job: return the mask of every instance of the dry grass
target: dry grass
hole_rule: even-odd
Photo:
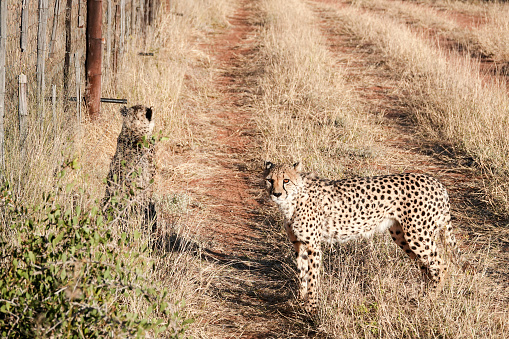
[[[409,24],[417,30],[430,30],[437,33],[438,37],[475,56],[488,57],[497,62],[507,62],[509,58],[509,5],[505,3],[476,4],[456,1],[450,2],[435,2],[427,4],[418,4],[411,2],[379,0],[358,0],[353,3],[359,7],[381,12],[395,20]]]
[[[411,338],[434,337],[467,338],[497,338],[503,336],[509,325],[505,303],[499,299],[503,290],[489,284],[480,274],[469,276],[453,270],[447,286],[439,295],[432,294],[423,296],[419,287],[422,281],[420,274],[414,263],[392,244],[390,237],[375,237],[373,244],[362,241],[332,248],[325,259],[325,267],[320,315],[322,330],[335,336],[354,338],[392,338],[407,337]]]
[[[376,237],[372,242],[360,241],[327,248],[324,263],[320,309],[317,317],[318,331],[333,337],[363,338],[390,337],[453,337],[457,338],[500,337],[509,329],[509,317],[501,288],[491,283],[480,274],[467,275],[453,267],[450,283],[442,294],[423,296],[421,286],[422,279],[416,266],[385,235]],[[272,1],[263,3],[263,8],[267,12],[262,43],[262,59],[267,61],[259,84],[262,91],[257,122],[262,134],[264,157],[288,162],[300,159],[310,168],[322,174],[339,178],[347,171],[342,160],[349,157],[349,149],[364,149],[374,157],[373,139],[377,126],[358,119],[360,107],[343,78],[342,73],[325,46],[327,41],[317,32],[312,13],[299,1]],[[503,141],[499,126],[504,119],[505,100],[501,88],[477,78],[475,66],[464,60],[452,60],[426,43],[407,28],[388,19],[362,13],[354,9],[337,10],[342,26],[337,28],[377,46],[394,73],[401,74],[406,91],[412,94],[407,99],[414,107],[420,123],[430,127],[428,132],[435,131],[477,157],[481,163],[505,167],[505,146],[489,147],[496,141]],[[483,255],[478,269],[482,272],[489,266],[490,256]],[[365,169],[355,174],[377,173],[371,169]],[[490,119],[497,119],[496,111],[501,119],[493,123]]]
[[[258,112],[256,119],[262,133],[264,158],[276,161],[301,161],[314,170],[323,174],[343,175],[347,169],[341,163],[341,158],[346,152],[358,156],[370,156],[370,146],[374,137],[372,130],[368,134],[364,129],[365,120],[354,113],[360,109],[341,75],[342,69],[336,65],[325,45],[325,39],[313,25],[311,11],[300,1],[264,1],[263,10],[267,13],[261,43],[263,47],[260,57],[264,65],[263,77],[259,81],[261,95],[256,104]]]
[[[430,135],[453,145],[475,159],[479,167],[483,169],[489,178],[503,186],[496,186],[490,189],[492,199],[499,201],[498,205],[506,212],[508,207],[505,203],[509,192],[503,182],[508,174],[508,131],[507,127],[509,102],[507,98],[505,85],[480,75],[478,63],[467,58],[461,58],[436,49],[407,27],[385,17],[360,12],[354,9],[347,9],[339,13],[346,23],[344,28],[365,41],[375,45],[383,55],[391,68],[402,75],[402,84],[405,90],[404,101],[413,108],[413,112],[419,126]]]
[[[144,274],[157,285],[170,287],[173,301],[186,300],[185,313],[198,319],[189,331],[194,335],[205,338],[216,336],[206,327],[218,321],[235,319],[220,297],[211,298],[210,282],[230,269],[227,264],[205,262],[201,253],[205,245],[196,235],[209,216],[177,183],[212,175],[210,167],[191,168],[185,163],[175,167],[168,160],[174,149],[183,147],[210,146],[209,140],[197,140],[190,125],[188,109],[202,109],[210,102],[209,95],[216,94],[212,82],[203,81],[196,72],[200,68],[212,77],[208,57],[194,43],[203,41],[204,35],[218,27],[226,27],[231,8],[228,1],[172,1],[168,12],[148,35],[130,40],[117,79],[105,78],[104,96],[127,97],[130,104],[140,103],[155,107],[156,126],[169,140],[157,146],[158,171],[156,197],[160,219],[158,226],[161,230],[157,252],[143,258],[155,262],[155,269]],[[280,162],[303,161],[307,168],[325,176],[339,178],[349,174],[363,175],[379,173],[369,162],[377,162],[378,153],[374,141],[380,133],[379,126],[363,113],[364,108],[343,76],[344,71],[327,47],[327,39],[319,32],[313,12],[300,0],[265,0],[259,5],[264,14],[258,62],[263,71],[259,73],[257,97],[253,110],[261,145],[259,157]],[[506,297],[498,286],[488,283],[482,273],[470,275],[453,270],[450,283],[439,297],[422,296],[420,271],[392,242],[388,236],[377,236],[373,242],[360,241],[325,249],[320,311],[316,319],[316,331],[332,337],[364,338],[387,337],[453,337],[458,338],[503,337],[509,328]],[[467,60],[454,59],[430,46],[404,26],[385,17],[381,18],[352,9],[337,11],[345,26],[337,28],[375,45],[395,73],[400,75],[417,120],[429,135],[445,139],[476,159],[483,168],[490,171],[500,201],[509,197],[505,184],[508,173],[508,103],[502,87],[478,76],[476,65]],[[87,206],[102,197],[110,159],[114,152],[121,122],[117,107],[103,104],[103,115],[98,122],[84,122],[81,133],[59,110],[55,127],[45,125],[42,134],[34,129],[27,142],[28,155],[20,158],[15,134],[9,141],[9,166],[6,174],[21,199],[31,204],[39,201],[42,193],[53,189],[55,164],[59,164],[65,156],[74,154],[80,159],[81,169],[72,179],[77,181],[76,189],[61,199],[63,204]],[[292,256],[289,243],[283,249],[282,277],[291,275],[287,262]],[[493,260],[488,253],[478,253],[480,272],[485,272]],[[366,166],[352,170],[348,163],[353,157]],[[268,230],[268,238],[280,242],[283,237],[278,229],[275,234]],[[130,299],[133,312],[139,312],[142,300]],[[138,51],[154,51],[155,57],[139,57]],[[15,119],[10,119],[8,129],[16,130]],[[133,229],[139,228],[139,221],[131,220]],[[192,164],[202,164],[204,159],[193,159]],[[53,128],[57,128],[59,137],[55,140]],[[253,290],[259,291],[253,279]]]
[[[156,123],[155,131],[170,139],[156,145],[158,172],[163,174],[169,171],[163,157],[167,155],[175,145],[193,144],[193,136],[188,127],[187,107],[182,105],[183,98],[196,97],[195,93],[184,84],[185,77],[195,65],[203,63],[203,56],[194,45],[199,36],[218,27],[227,26],[226,15],[230,7],[227,1],[200,1],[171,1],[172,7],[162,11],[156,27],[151,27],[145,35],[133,36],[128,40],[124,57],[120,62],[118,74],[113,75],[107,70],[103,79],[103,97],[127,98],[129,105],[142,104],[154,107]],[[58,197],[64,209],[80,206],[83,211],[103,198],[105,185],[103,181],[107,174],[110,161],[115,151],[117,138],[122,123],[118,105],[102,104],[100,118],[92,123],[86,119],[81,125],[76,124],[74,106],[69,113],[64,113],[61,105],[57,108],[55,120],[51,120],[51,106],[46,107],[44,120],[48,122],[38,129],[37,107],[30,106],[29,134],[25,143],[26,153],[21,155],[18,139],[16,111],[17,93],[10,91],[6,128],[8,134],[5,178],[10,181],[17,199],[27,206],[39,204],[44,192],[54,191],[57,180],[55,175],[64,159],[77,158],[81,169],[67,175],[66,182],[75,182],[72,192]],[[197,252],[200,244],[195,242],[190,231],[189,204],[185,196],[173,196],[170,192],[178,190],[170,175],[159,175],[156,179],[156,200],[160,219],[157,226],[162,230],[159,239],[144,239],[159,246],[157,251],[143,254],[142,259],[146,262],[155,262],[154,269],[144,272],[144,277],[158,288],[169,287],[171,302],[187,301],[183,316],[195,313],[199,286],[205,285],[209,275]],[[134,296],[128,301],[134,313],[143,309],[144,301]],[[141,220],[129,220],[129,232],[140,230]],[[142,51],[155,53],[153,57],[145,57],[137,54]],[[0,229],[7,230],[9,225],[1,225]],[[14,54],[11,60],[21,60]],[[14,69],[21,68],[16,64],[11,64]]]

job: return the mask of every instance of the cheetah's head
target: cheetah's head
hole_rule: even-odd
[[[154,126],[154,118],[153,109],[150,107],[146,107],[142,105],[136,105],[129,108],[123,106],[120,111],[123,117],[123,122],[122,133],[126,134],[131,138],[140,142],[144,137],[148,138],[151,136]]]
[[[293,165],[276,165],[270,162],[265,162],[265,178],[268,191],[272,200],[279,204],[292,199],[297,192],[302,181],[300,174],[302,167],[300,163],[298,162]]]

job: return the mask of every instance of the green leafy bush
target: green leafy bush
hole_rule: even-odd
[[[162,332],[173,338],[181,338],[192,319],[184,319],[178,314],[182,303],[168,303],[168,294],[166,290],[156,290],[144,276],[145,272],[152,270],[153,263],[148,262],[146,254],[149,250],[139,231],[124,232],[114,237],[97,204],[84,211],[78,206],[65,209],[57,203],[56,195],[46,194],[40,207],[30,208],[18,203],[11,194],[8,183],[4,183],[0,190],[0,205],[4,218],[0,226],[0,237],[2,252],[0,264],[0,337],[70,337],[74,338],[107,337],[142,337],[148,332],[155,336]],[[68,167],[75,168],[76,162],[70,162]]]

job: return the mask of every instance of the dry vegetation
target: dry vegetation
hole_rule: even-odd
[[[377,133],[377,125],[360,123],[361,109],[350,87],[341,76],[343,72],[326,48],[325,39],[321,37],[309,7],[298,1],[264,2],[267,13],[262,51],[268,61],[260,85],[262,89],[259,126],[263,133],[264,149],[268,157],[288,161],[300,158],[312,169],[324,174],[342,177],[347,170],[344,165],[352,155],[349,149],[365,148],[363,152],[376,158],[377,150],[371,146]],[[507,330],[508,320],[504,305],[493,292],[492,287],[478,288],[489,283],[479,275],[470,276],[454,270],[450,286],[438,298],[420,296],[420,276],[413,263],[404,257],[388,237],[378,237],[371,245],[364,241],[330,248],[325,259],[322,302],[318,318],[321,330],[335,337],[500,337]],[[481,79],[474,62],[450,58],[403,25],[388,18],[338,6],[331,10],[337,18],[335,34],[348,34],[366,43],[372,44],[404,86],[407,105],[412,107],[418,124],[433,136],[454,144],[475,157],[483,167],[498,168],[500,176],[507,164],[504,132],[507,108],[505,88]],[[355,174],[363,174],[371,170],[364,169]]]
[[[347,85],[341,75],[342,69],[337,67],[326,46],[325,39],[314,25],[313,16],[305,4],[298,1],[289,2],[265,1],[262,6],[266,16],[262,33],[262,49],[260,57],[264,62],[264,74],[259,80],[259,86],[262,93],[256,103],[259,112],[255,118],[262,133],[264,159],[289,162],[300,160],[319,173],[338,176],[347,171],[338,160],[340,156],[347,153],[370,156],[369,151],[374,135],[372,130],[368,131],[364,128],[366,118],[356,113],[360,108],[351,95],[351,89]]]
[[[352,4],[357,7],[381,13],[396,21],[407,24],[415,30],[427,34],[431,34],[436,41],[438,45],[451,45],[476,57],[489,58],[496,62],[506,63],[509,58],[509,5],[502,3],[480,3],[453,1],[447,2],[420,3],[400,1],[374,0],[356,0]]]
[[[475,55],[487,55],[498,61],[508,62],[509,11],[506,4],[483,4],[435,1],[430,5],[381,0],[359,0],[341,7],[297,0],[264,0],[256,4],[260,29],[256,42],[255,89],[250,89],[250,113],[256,126],[255,137],[259,147],[253,150],[257,159],[279,162],[304,161],[306,168],[324,176],[339,178],[351,175],[373,175],[387,172],[387,154],[378,143],[385,138],[383,117],[375,116],[346,75],[351,60],[340,59],[331,49],[316,14],[316,8],[326,11],[334,24],[333,34],[346,36],[360,46],[367,45],[398,83],[398,96],[425,138],[453,148],[460,154],[474,158],[476,171],[485,181],[485,198],[500,215],[509,212],[509,103],[506,85],[481,74],[476,60],[440,49],[415,27],[423,26],[463,45]],[[195,1],[173,1],[156,26],[145,35],[130,40],[117,78],[106,77],[103,83],[105,96],[126,97],[130,102],[154,107],[157,131],[170,139],[157,145],[156,199],[159,213],[158,228],[162,230],[155,251],[143,254],[142,260],[155,262],[154,268],[142,274],[158,288],[171,287],[170,298],[184,314],[197,320],[186,333],[202,338],[221,337],[220,330],[207,327],[236,320],[213,281],[235,272],[233,263],[203,259],[202,251],[209,245],[198,230],[213,217],[201,190],[187,191],[184,186],[214,174],[210,167],[192,168],[188,164],[203,165],[207,158],[189,159],[187,153],[179,158],[180,164],[170,159],[185,150],[212,149],[216,145],[196,132],[196,128],[212,129],[204,113],[218,93],[214,88],[217,69],[203,43],[210,43],[213,33],[228,29],[228,18],[240,2],[199,0]],[[441,294],[423,296],[419,269],[386,235],[325,249],[320,309],[316,317],[277,315],[297,328],[312,327],[317,337],[356,338],[430,337],[453,338],[504,337],[509,330],[508,297],[502,284],[484,277],[496,262],[489,244],[466,250],[477,260],[475,273],[453,268],[449,283]],[[54,125],[32,130],[27,142],[28,155],[20,156],[16,134],[10,137],[6,176],[17,199],[31,205],[40,203],[42,193],[55,190],[55,169],[67,158],[78,158],[81,168],[67,176],[66,183],[74,180],[74,189],[58,197],[64,207],[85,209],[103,196],[105,179],[121,125],[118,107],[103,104],[101,120],[76,126],[60,111]],[[278,221],[276,230],[266,230],[272,252],[265,255],[273,261],[280,260],[279,277],[290,278],[292,252],[288,243],[278,244],[284,236],[280,219],[273,209],[266,209],[270,219]],[[465,28],[439,9],[483,16],[486,24]],[[143,312],[144,301],[133,296],[127,300],[133,313]],[[2,237],[13,236],[4,217],[0,226]],[[138,51],[155,52],[152,58],[137,56]],[[10,117],[7,129],[16,130],[16,121]],[[131,230],[140,229],[139,220],[131,220]],[[237,280],[247,279],[245,273],[239,272]],[[274,337],[292,335],[272,332]],[[240,290],[240,296],[254,296]]]
[[[418,125],[433,137],[449,142],[467,155],[473,157],[489,179],[488,195],[494,204],[506,213],[509,190],[505,183],[508,173],[507,114],[509,103],[505,81],[481,74],[479,61],[446,52],[436,48],[422,36],[413,32],[405,25],[392,20],[385,16],[359,12],[355,9],[348,9],[338,14],[348,23],[342,28],[348,30],[365,41],[373,44],[386,56],[385,60],[394,72],[402,75],[401,85],[406,87],[405,101],[413,110]]]
[[[7,145],[7,167],[3,176],[11,185],[8,192],[15,203],[28,208],[28,215],[19,214],[20,221],[39,215],[35,206],[43,204],[44,194],[53,193],[55,201],[52,205],[73,215],[79,215],[78,210],[88,212],[93,206],[97,206],[104,195],[104,183],[122,123],[118,105],[102,104],[102,114],[98,121],[76,124],[74,105],[66,114],[60,104],[53,119],[51,105],[45,106],[44,125],[40,125],[38,113],[42,111],[33,104],[35,97],[30,95],[29,133],[25,143],[26,153],[21,155],[17,130],[17,79],[9,79],[8,104],[6,117]],[[184,76],[191,74],[194,66],[203,63],[203,55],[195,48],[195,40],[206,32],[226,26],[227,2],[193,1],[180,1],[163,10],[154,27],[149,27],[146,33],[131,37],[126,45],[126,52],[115,76],[108,68],[103,79],[103,96],[127,98],[130,105],[140,103],[154,108],[157,134],[169,138],[157,145],[157,167],[160,173],[168,173],[164,159],[175,145],[193,144],[193,137],[188,128],[188,119],[184,106],[186,98],[199,96],[184,85]],[[202,265],[197,258],[189,254],[189,242],[183,241],[171,242],[176,237],[186,238],[180,222],[185,217],[189,206],[187,197],[169,194],[172,181],[159,177],[155,197],[160,218],[157,226],[164,231],[158,239],[144,235],[141,240],[132,242],[125,257],[127,267],[137,271],[149,285],[159,291],[163,288],[170,290],[168,300],[172,311],[180,312],[179,316],[174,315],[165,320],[171,323],[165,335],[176,334],[181,328],[181,321],[191,316],[184,308],[182,302],[192,306],[203,272],[195,273]],[[126,251],[120,244],[121,232],[127,230],[129,239],[142,230],[140,218],[133,218],[124,229],[120,230],[113,224],[111,243],[101,249],[105,253],[110,250]],[[128,297],[118,295],[114,302],[128,305],[128,311],[151,320],[157,319],[160,314],[146,315],[147,304],[142,295],[132,294]],[[1,241],[14,245],[17,232],[9,228],[16,217],[5,214],[0,221]],[[26,71],[19,63],[19,54],[9,54],[8,59],[13,69]],[[43,236],[59,229],[44,229],[42,225],[35,232]],[[5,197],[0,206],[4,213],[10,207]],[[13,38],[8,50],[17,51],[17,41]],[[154,52],[154,57],[142,57],[137,52]],[[74,161],[72,170],[65,165],[69,159]],[[154,251],[144,251],[148,243],[154,246]],[[63,168],[66,173],[62,180],[58,174]],[[7,334],[8,328],[2,328],[2,336]],[[60,78],[61,71],[53,75]]]

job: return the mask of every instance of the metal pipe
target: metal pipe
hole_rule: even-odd
[[[95,120],[100,114],[101,81],[102,69],[102,0],[87,0],[87,15],[86,38],[86,58],[85,65],[87,86],[86,89],[86,102],[88,110],[88,114],[91,120]]]

